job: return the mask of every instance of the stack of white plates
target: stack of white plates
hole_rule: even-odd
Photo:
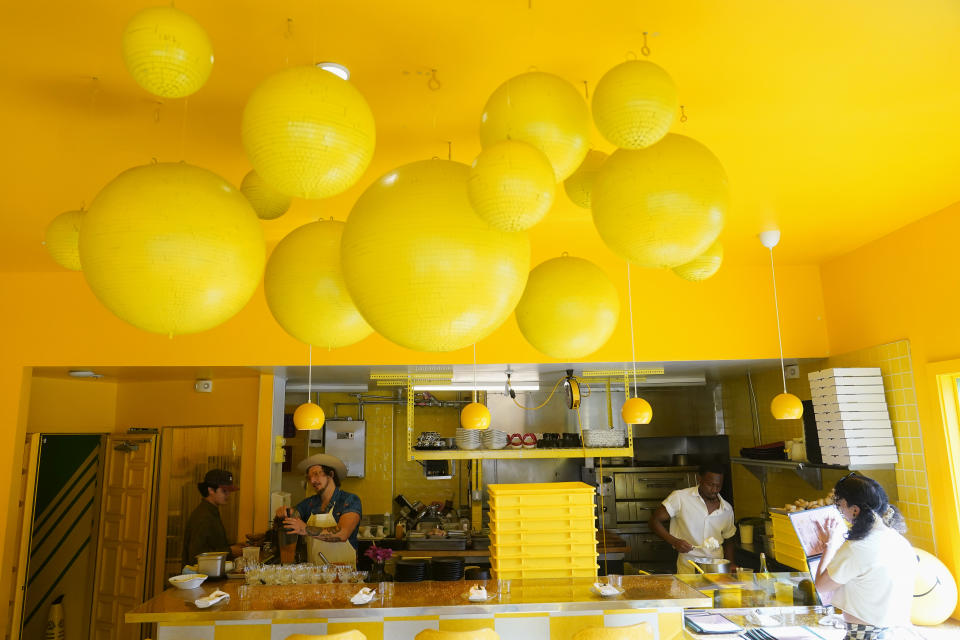
[[[481,438],[484,449],[502,449],[508,444],[508,434],[502,431],[495,429],[489,428],[481,432],[482,434]]]
[[[457,427],[455,441],[458,449],[469,450],[479,449],[481,445],[481,431],[477,430],[470,430],[459,427]]]

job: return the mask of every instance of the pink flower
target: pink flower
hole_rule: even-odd
[[[385,548],[377,547],[374,543],[363,553],[368,557],[375,562],[382,563],[393,556],[393,550],[389,548]]]

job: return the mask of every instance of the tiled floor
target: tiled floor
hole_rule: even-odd
[[[960,639],[960,621],[949,619],[948,621],[936,627],[915,627],[915,631],[918,636],[927,640],[955,640]]]

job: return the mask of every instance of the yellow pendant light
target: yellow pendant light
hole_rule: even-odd
[[[779,317],[779,310],[773,256],[773,249],[780,241],[780,230],[769,230],[759,234],[760,242],[770,251],[771,269],[778,334],[778,338],[783,388],[783,393],[777,395],[772,401],[770,406],[772,415],[778,420],[793,419],[802,418],[803,408],[801,400],[796,396],[787,392],[782,344],[782,335]]]
[[[485,405],[477,401],[476,345],[474,344],[473,348],[474,364],[474,386],[472,402],[466,405],[461,411],[460,420],[461,425],[464,429],[477,430],[484,430],[490,427],[491,421],[491,416],[489,410]]]
[[[651,405],[645,400],[637,396],[630,399],[630,389],[625,389],[626,400],[621,411],[621,415],[625,423],[629,425],[636,424],[649,424],[652,420],[653,413]],[[633,377],[633,386],[636,390],[636,363],[632,299],[632,293],[629,261],[627,263],[628,307],[629,311]]]
[[[295,427],[299,430],[314,430],[322,428],[325,421],[325,415],[323,409],[318,405],[311,401],[312,375],[312,345],[309,345],[308,374],[308,389],[307,402],[298,406],[294,413],[293,419]]]

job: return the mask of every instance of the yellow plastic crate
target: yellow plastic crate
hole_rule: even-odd
[[[561,529],[550,531],[524,531],[502,532],[496,528],[495,524],[491,522],[490,531],[490,546],[502,546],[540,544],[577,543],[590,543],[595,544],[597,539],[597,531],[594,527],[577,530]]]
[[[491,530],[495,530],[499,533],[547,533],[559,530],[581,530],[588,526],[593,525],[593,518],[585,519],[581,517],[568,518],[558,517],[535,518],[531,517],[523,518],[501,518],[495,519],[491,514]]]
[[[551,568],[539,569],[505,570],[499,571],[494,568],[493,575],[494,579],[527,580],[538,580],[552,578],[596,578],[598,573],[598,569],[595,565],[592,569],[580,568],[557,569]]]
[[[488,485],[489,504],[491,508],[518,508],[535,507],[590,506],[594,505],[595,488],[582,482],[562,482],[555,483],[501,484]]]
[[[491,554],[495,553],[500,557],[510,557],[523,555],[528,557],[573,556],[582,556],[596,554],[596,540],[585,543],[543,543],[531,542],[524,544],[490,544]]]
[[[595,551],[590,555],[572,557],[566,556],[537,557],[533,556],[500,557],[491,550],[490,562],[492,568],[498,571],[540,570],[557,569],[596,569],[597,563],[597,555]]]
[[[490,507],[490,522],[499,522],[503,520],[524,519],[540,520],[547,519],[581,520],[586,523],[576,528],[581,529],[593,526],[595,519],[595,506],[591,503],[583,505],[528,505],[509,507]]]
[[[801,571],[808,571],[807,556],[797,530],[798,525],[809,531],[805,534],[809,537],[813,535],[810,529],[814,521],[825,518],[835,508],[831,506],[808,510],[788,513],[771,511],[771,515],[774,543],[774,558],[781,563]],[[796,523],[792,518],[797,518]]]
[[[486,485],[490,496],[505,496],[509,495],[524,496],[540,496],[559,493],[563,494],[584,493],[592,495],[596,492],[594,487],[582,482],[556,482],[552,483],[530,483],[496,484]]]

